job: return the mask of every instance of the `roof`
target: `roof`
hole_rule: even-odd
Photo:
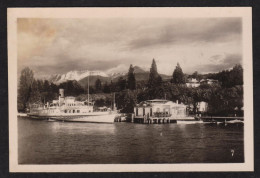
[[[174,102],[169,100],[159,99],[155,99],[151,100],[143,101],[136,105],[139,106],[146,106],[161,105],[168,105],[176,107],[186,107],[186,105],[182,103],[178,103],[178,104]]]

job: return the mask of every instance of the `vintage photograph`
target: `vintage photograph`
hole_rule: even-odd
[[[15,42],[9,45],[15,46],[15,54],[9,55],[9,68],[13,68],[11,75],[15,84],[10,87],[10,69],[9,73],[9,86],[15,93],[12,97],[16,103],[12,111],[9,120],[14,122],[15,127],[11,127],[15,139],[9,144],[16,143],[15,155],[17,166],[76,165],[121,165],[167,165],[169,170],[176,165],[207,165],[212,164],[221,165],[252,165],[253,161],[246,158],[253,154],[252,142],[253,138],[246,137],[247,133],[252,136],[253,117],[249,118],[245,113],[252,112],[251,105],[245,102],[252,104],[250,83],[252,79],[252,63],[250,45],[246,41],[250,40],[251,28],[244,19],[250,19],[250,8],[227,8],[218,12],[227,12],[227,16],[216,13],[218,8],[202,10],[194,8],[190,11],[184,7],[181,14],[173,8],[159,9],[145,8],[149,10],[116,8],[92,9],[85,8],[79,16],[67,15],[69,11],[55,11],[58,16],[51,17],[49,12],[43,10],[39,13],[26,13],[20,17],[12,8],[11,15],[16,14],[15,21],[9,18],[9,24],[13,23]],[[245,35],[250,35],[246,40]]]

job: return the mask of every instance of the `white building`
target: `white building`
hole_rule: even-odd
[[[167,117],[180,118],[184,118],[187,116],[186,111],[187,106],[183,104],[179,104],[178,101],[176,103],[171,101],[159,99],[156,99],[152,100],[148,100],[140,103],[135,107],[134,108],[134,116],[137,117],[141,117],[145,116],[150,117]]]
[[[202,79],[200,82],[200,84],[209,84],[210,85],[214,84],[218,84],[218,80],[208,79]]]
[[[203,101],[199,102],[197,104],[197,110],[200,112],[207,112],[208,110],[208,103]]]
[[[195,78],[191,78],[187,80],[189,81],[187,83],[186,81],[186,86],[189,87],[199,87],[200,86],[200,82],[196,79]]]

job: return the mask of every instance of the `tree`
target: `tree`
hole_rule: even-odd
[[[197,79],[198,77],[198,72],[196,71],[192,74],[192,78],[193,78]]]
[[[215,79],[219,81],[222,87],[226,88],[230,88],[235,86],[238,85],[243,85],[243,69],[241,65],[239,64],[237,65],[236,65],[230,70],[224,70],[220,72],[216,73],[207,74],[207,78],[210,78]]]
[[[110,93],[111,91],[110,92],[110,88],[107,83],[107,81],[104,85],[103,90],[104,93]]]
[[[50,88],[51,90],[50,85],[48,80],[45,80],[43,86],[43,91],[48,92],[50,92]]]
[[[157,70],[157,66],[155,61],[153,58],[152,64],[150,70],[149,78],[148,82],[148,86],[151,87],[155,87],[161,83],[162,82],[162,78],[161,77],[158,73]]]
[[[21,72],[20,81],[19,81],[18,98],[18,110],[21,111],[25,111],[26,107],[26,106],[28,103],[31,91],[31,86],[34,80],[34,76],[33,72],[30,68],[26,67]]]
[[[136,103],[136,96],[134,92],[130,91],[123,91],[116,95],[117,107],[120,111],[120,112],[125,113],[133,113],[134,111],[134,107]]]
[[[32,82],[30,95],[29,99],[29,103],[32,104],[37,103],[41,103],[41,96],[40,91],[38,87],[37,82],[35,79],[33,82]]]
[[[75,80],[71,80],[64,82],[60,84],[58,88],[63,88],[65,91],[65,96],[77,96],[84,93],[84,90],[80,84]]]
[[[122,78],[124,77],[120,77],[117,82],[118,88],[119,86],[119,91],[125,90],[126,89],[126,85],[127,83],[125,79]]]
[[[233,86],[238,85],[243,85],[243,69],[241,65],[239,64],[240,65],[235,65],[231,71],[230,73],[232,81],[233,81]]]
[[[97,93],[98,92],[102,91],[102,84],[100,79],[97,79],[95,83],[95,88]]]
[[[172,79],[171,82],[177,84],[181,84],[185,83],[184,76],[182,69],[179,64],[178,62],[177,65],[173,73]]]
[[[116,83],[115,83],[111,80],[109,87],[110,87],[110,92],[116,92],[116,87],[117,89]]]
[[[199,81],[202,79],[202,75],[197,72],[196,70],[191,76],[193,78],[197,79]]]
[[[136,88],[136,79],[135,78],[133,65],[131,64],[129,68],[128,75],[128,80],[127,81],[128,85],[128,89],[133,90],[137,89]]]

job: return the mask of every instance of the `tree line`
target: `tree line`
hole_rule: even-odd
[[[209,107],[208,114],[215,115],[225,115],[234,113],[234,112],[242,114],[243,112],[243,70],[241,65],[236,65],[230,70],[226,70],[216,73],[205,74],[203,75],[195,71],[194,73],[190,75],[184,74],[181,67],[178,62],[173,72],[171,80],[166,81],[162,79],[157,70],[157,66],[155,61],[153,58],[150,70],[148,81],[136,81],[133,65],[130,65],[127,76],[126,78],[121,77],[115,82],[109,82],[102,83],[100,79],[97,79],[94,86],[89,86],[89,94],[102,97],[96,97],[95,100],[96,105],[101,106],[103,105],[110,106],[113,99],[111,93],[116,93],[116,100],[117,108],[121,110],[121,112],[128,113],[132,112],[135,105],[140,102],[151,99],[165,99],[173,101],[177,100],[189,106],[192,113],[197,113],[197,108],[198,102],[203,101],[207,102]],[[78,99],[87,99],[87,90],[82,87],[77,81],[68,81],[58,85],[41,80],[34,79],[32,70],[27,67],[21,73],[18,95],[18,110],[23,111],[27,108],[29,103],[41,103],[53,100],[58,98],[58,89],[61,88],[65,89],[65,94],[68,96],[79,96]],[[194,88],[187,87],[185,83],[188,76],[200,80],[204,78],[218,79],[219,83],[212,85],[204,84]]]

